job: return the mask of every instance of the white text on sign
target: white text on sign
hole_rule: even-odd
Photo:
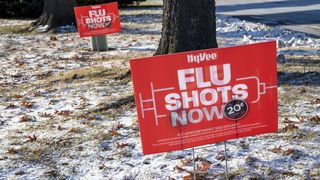
[[[166,108],[167,110],[171,111],[171,116],[172,126],[177,126],[178,121],[182,125],[187,125],[188,121],[191,123],[200,123],[204,118],[210,121],[215,117],[218,119],[223,119],[223,111],[224,105],[216,106],[217,102],[227,103],[231,97],[244,100],[248,98],[248,86],[245,84],[237,84],[233,86],[228,85],[231,81],[231,68],[230,64],[223,64],[220,68],[222,67],[224,73],[218,73],[218,65],[209,66],[207,70],[202,67],[177,70],[179,86],[181,93],[171,93],[165,96]],[[188,90],[188,85],[196,85],[196,90]],[[209,72],[209,80],[205,75],[204,71]],[[219,77],[219,75],[223,74],[223,77]]]

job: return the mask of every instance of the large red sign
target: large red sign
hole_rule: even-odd
[[[144,155],[149,154],[179,150],[232,139],[277,131],[278,127],[277,102],[276,42],[268,42],[232,47],[202,50],[131,60],[130,62],[137,110]]]
[[[75,12],[78,29],[80,36],[80,37],[97,36],[109,34],[121,31],[120,20],[118,8],[118,2],[115,2],[111,3],[98,5],[74,7]]]

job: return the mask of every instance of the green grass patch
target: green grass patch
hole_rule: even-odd
[[[28,25],[24,24],[24,25],[7,26],[0,26],[0,34],[8,34],[12,33],[17,34],[30,33],[29,31],[30,25]]]

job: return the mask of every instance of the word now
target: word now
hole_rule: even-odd
[[[177,126],[177,122],[178,122],[182,125],[187,125],[188,121],[188,119],[190,123],[197,124],[201,122],[205,119],[208,121],[212,121],[215,116],[218,120],[223,119],[223,112],[224,105],[220,107],[220,111],[217,106],[205,107],[200,109],[200,108],[193,109],[189,110],[183,110],[181,111],[181,115],[177,112],[171,112],[172,126],[175,127]]]

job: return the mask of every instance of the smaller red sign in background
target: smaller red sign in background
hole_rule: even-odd
[[[113,33],[120,32],[121,31],[119,11],[118,9],[118,5],[117,1],[112,3],[97,5],[87,6],[75,7],[74,9],[76,17],[77,24],[80,37],[99,36]]]

